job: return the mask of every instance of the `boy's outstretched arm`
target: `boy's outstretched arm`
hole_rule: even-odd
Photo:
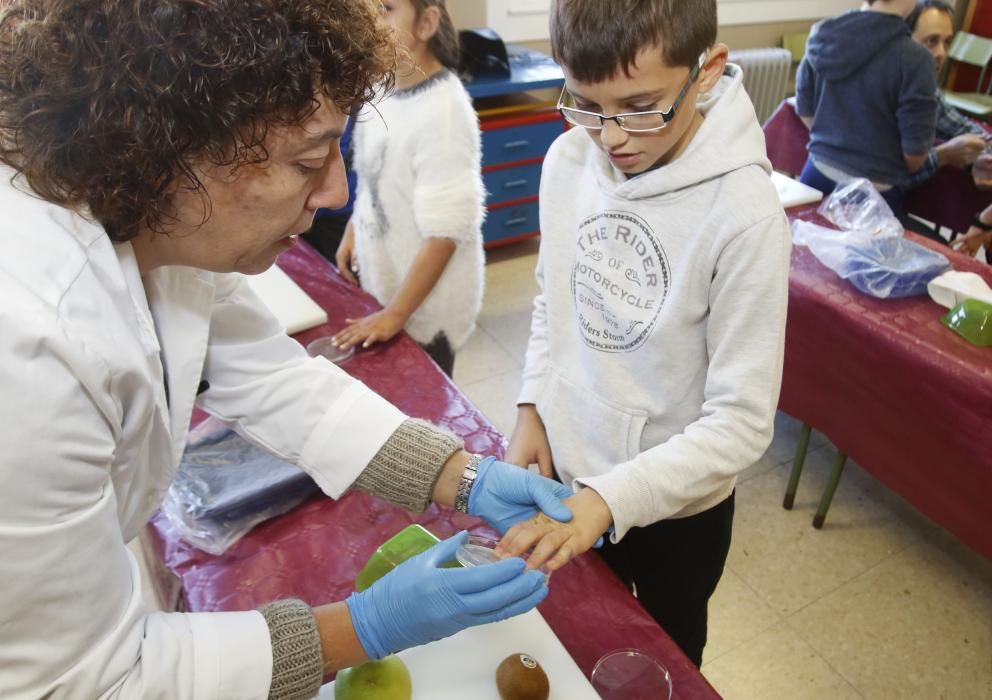
[[[516,423],[505,454],[504,461],[526,468],[531,464],[537,463],[542,476],[552,479],[552,462],[550,448],[545,428],[534,404],[519,404]]]
[[[612,525],[613,519],[609,507],[599,494],[592,488],[584,488],[576,494],[562,501],[572,510],[573,518],[568,522],[559,522],[540,513],[529,520],[519,523],[508,530],[497,547],[497,552],[506,556],[518,556],[534,548],[527,561],[528,567],[534,569],[544,566],[551,572],[564,566],[568,561],[595,546]]]
[[[401,286],[390,302],[383,310],[358,319],[346,319],[347,326],[333,337],[334,345],[345,350],[359,344],[367,348],[376,342],[383,342],[390,339],[402,330],[410,317],[419,307],[434,287],[455,252],[457,244],[453,239],[432,237],[426,239],[420,248]]]

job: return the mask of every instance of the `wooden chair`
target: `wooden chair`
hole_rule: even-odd
[[[989,64],[992,59],[992,40],[962,31],[956,34],[948,51],[948,60],[977,67],[981,70],[974,93],[945,91],[944,96],[949,104],[967,113],[982,117],[986,117],[992,114],[992,76],[987,83],[985,79]]]

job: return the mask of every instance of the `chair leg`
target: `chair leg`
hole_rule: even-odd
[[[791,471],[787,488],[783,502],[783,509],[792,510],[808,447],[811,433],[811,425],[804,423],[801,430]]]
[[[838,450],[832,468],[829,478],[813,521],[814,528],[818,529],[822,529],[826,515],[837,487],[841,478],[847,459],[847,455]]]

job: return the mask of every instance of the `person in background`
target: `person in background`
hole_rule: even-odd
[[[541,511],[567,519],[566,487],[511,465],[467,453],[454,436],[404,414],[323,358],[309,358],[253,293],[243,275],[263,272],[309,228],[315,209],[341,207],[348,192],[338,144],[348,115],[389,83],[396,53],[373,0],[74,0],[16,0],[0,12],[0,421],[0,692],[6,700],[44,698],[299,699],[315,697],[324,674],[531,609],[548,594],[544,576],[518,558],[475,569],[446,569],[465,532],[402,564],[362,593],[313,607],[299,600],[276,601],[258,611],[184,614],[148,611],[137,563],[127,546],[157,509],[177,470],[193,408],[198,405],[257,446],[300,466],[333,499],[357,486],[410,509],[423,510],[432,500],[484,518],[501,531]]]
[[[456,73],[459,55],[458,37],[443,0],[385,0],[382,5],[385,19],[403,45],[411,66],[397,72],[395,88],[381,101],[358,116],[355,134],[355,168],[359,179],[355,211],[336,256],[342,276],[357,284],[356,267],[362,284],[385,308],[360,319],[347,319],[347,326],[333,338],[341,349],[387,341],[404,328],[450,377],[453,371],[456,350],[471,336],[481,307],[484,281],[481,226],[484,214],[479,124],[470,99]]]
[[[933,143],[937,87],[932,57],[924,47],[913,41],[904,19],[915,6],[914,0],[869,0],[860,8],[816,24],[809,38],[806,54],[798,69],[796,84],[797,113],[810,129],[809,155],[799,180],[829,195],[837,184],[864,177],[875,185],[898,217],[904,218],[903,194],[913,174],[924,166]]]
[[[353,169],[353,159],[352,140],[354,128],[354,118],[349,118],[340,142],[340,147],[348,183],[349,196],[345,205],[337,209],[317,209],[310,231],[306,234],[306,240],[327,259],[336,265],[336,254],[353,211],[357,179]]]
[[[551,47],[566,76],[559,109],[573,127],[555,141],[544,160],[540,191],[541,247],[536,274],[538,283],[517,418],[505,459],[523,467],[536,462],[543,474],[555,472],[578,493],[566,501],[575,515],[566,528],[540,517],[511,529],[498,547],[508,554],[520,554],[536,544],[528,565],[557,569],[611,532],[601,551],[607,563],[695,664],[701,664],[707,633],[707,604],[721,577],[731,541],[736,475],[759,459],[771,441],[782,372],[791,234],[773,185],[761,128],[742,84],[742,69],[727,63],[728,47],[717,43],[717,1],[672,2],[668,0],[555,0],[551,5]]]
[[[930,148],[926,161],[910,178],[910,187],[921,184],[932,177],[940,167],[949,166],[964,168],[972,165],[986,147],[986,131],[977,123],[967,117],[946,102],[938,90],[935,135],[938,142]],[[937,76],[942,72],[954,34],[953,17],[953,8],[942,0],[920,0],[906,20],[914,40],[927,48],[933,57]]]

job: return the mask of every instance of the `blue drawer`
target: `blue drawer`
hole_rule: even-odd
[[[535,163],[529,165],[519,166],[483,173],[483,178],[487,193],[487,204],[493,204],[531,196],[538,195],[542,164]]]
[[[543,158],[552,142],[563,133],[563,124],[559,119],[554,120],[488,130],[482,132],[482,167],[486,166],[536,158]]]
[[[489,210],[483,226],[483,237],[485,243],[535,232],[539,230],[539,204],[536,200],[528,203]]]

